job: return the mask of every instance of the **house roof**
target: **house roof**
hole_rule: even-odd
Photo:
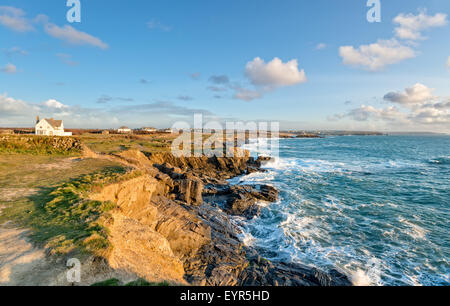
[[[58,128],[62,126],[63,121],[61,120],[56,120],[52,118],[48,119],[46,118],[45,120],[54,128]]]
[[[124,126],[123,126],[118,129],[130,129],[128,127]]]

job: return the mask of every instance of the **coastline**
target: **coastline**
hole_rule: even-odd
[[[335,270],[326,272],[300,264],[271,262],[259,256],[257,251],[240,240],[241,229],[230,220],[234,216],[239,216],[245,218],[252,218],[258,215],[260,207],[257,202],[264,201],[268,203],[275,202],[278,197],[278,190],[268,185],[254,186],[231,185],[226,180],[251,173],[263,171],[262,166],[264,162],[268,162],[271,158],[261,158],[254,160],[247,151],[245,157],[239,158],[194,157],[186,158],[177,158],[169,153],[161,154],[150,154],[146,156],[150,162],[159,172],[154,176],[162,179],[167,184],[176,186],[172,189],[176,194],[169,192],[159,202],[174,201],[198,217],[210,232],[210,241],[202,245],[194,255],[184,257],[185,278],[189,284],[221,286],[229,285],[278,286],[300,286],[304,285],[313,286],[346,286],[351,284],[347,276]],[[129,152],[121,155],[136,164],[148,163],[138,152]]]
[[[103,154],[93,152],[85,145],[81,145],[74,139],[75,146],[69,146],[83,151],[82,157],[70,161],[93,160],[119,164],[129,170],[117,175],[115,179],[105,184],[92,181],[93,190],[86,185],[88,192],[78,193],[79,201],[91,201],[108,206],[114,205],[114,210],[102,212],[98,224],[104,227],[108,248],[87,255],[82,253],[81,245],[74,245],[68,240],[60,245],[52,236],[48,238],[57,244],[36,244],[31,239],[33,228],[28,237],[23,237],[24,242],[32,242],[38,252],[47,254],[32,264],[30,269],[35,265],[46,267],[45,275],[24,267],[18,275],[11,275],[11,279],[0,280],[4,284],[51,285],[74,285],[65,279],[65,260],[69,258],[80,258],[83,271],[83,281],[78,285],[90,285],[113,279],[126,283],[140,279],[155,283],[164,282],[175,285],[224,286],[346,286],[351,285],[348,277],[337,271],[333,270],[327,272],[300,264],[271,262],[260,256],[257,251],[240,239],[243,230],[232,220],[236,217],[251,219],[260,214],[259,202],[273,203],[278,199],[278,190],[268,185],[251,186],[229,183],[231,179],[252,173],[264,171],[263,164],[271,160],[267,157],[253,158],[247,150],[241,157],[218,158],[214,157],[176,157],[168,152],[143,152],[139,150],[128,150],[117,153]],[[90,239],[98,239],[98,235],[85,238],[88,244]],[[67,215],[64,209],[56,213]],[[68,253],[58,253],[65,248]]]

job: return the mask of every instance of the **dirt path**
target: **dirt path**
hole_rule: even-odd
[[[10,228],[6,225],[0,227],[0,285],[12,286],[17,285],[48,285],[48,279],[56,279],[55,276],[61,271],[55,271],[50,265],[46,258],[44,250],[33,247],[33,245],[27,241],[26,237],[27,231],[14,228]]]

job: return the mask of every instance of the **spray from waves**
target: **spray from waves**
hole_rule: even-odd
[[[431,179],[433,165],[447,165],[450,157],[441,157],[443,150],[431,156],[418,156],[416,150],[409,155],[403,153],[411,147],[409,142],[398,152],[390,149],[398,143],[394,138],[391,146],[380,147],[372,154],[374,148],[368,137],[358,141],[364,142],[369,140],[365,147],[348,153],[348,146],[359,146],[353,139],[334,138],[325,151],[323,147],[324,140],[306,142],[288,140],[280,142],[280,157],[264,165],[266,172],[256,173],[236,179],[233,183],[248,184],[271,184],[280,191],[280,201],[263,208],[261,217],[239,222],[243,231],[242,238],[260,251],[261,256],[274,261],[294,261],[326,270],[335,268],[349,275],[354,285],[423,285],[450,284],[446,251],[436,234],[445,231],[446,211],[441,209],[446,204],[440,202],[447,184],[442,180],[447,174],[445,166],[439,173],[437,184]],[[439,202],[432,206],[421,206],[412,196],[419,195]],[[251,147],[253,155],[262,155],[256,145]],[[433,194],[429,194],[429,186],[433,186]],[[414,147],[422,145],[420,139]]]

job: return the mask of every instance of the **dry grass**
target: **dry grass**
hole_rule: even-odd
[[[0,225],[7,222],[30,230],[30,239],[39,245],[47,247],[54,253],[67,253],[75,250],[95,253],[98,250],[108,248],[105,230],[100,223],[102,215],[114,206],[109,203],[85,200],[85,194],[97,186],[126,178],[129,170],[120,165],[107,160],[95,159],[70,159],[58,156],[15,155],[0,155],[0,194],[6,195],[0,199],[1,212],[0,217]]]
[[[85,134],[79,137],[84,144],[88,146],[88,148],[97,153],[103,153],[105,154],[116,153],[131,149],[136,149],[145,152],[169,152],[172,141],[177,137],[175,135],[165,134],[139,135],[105,135]]]

